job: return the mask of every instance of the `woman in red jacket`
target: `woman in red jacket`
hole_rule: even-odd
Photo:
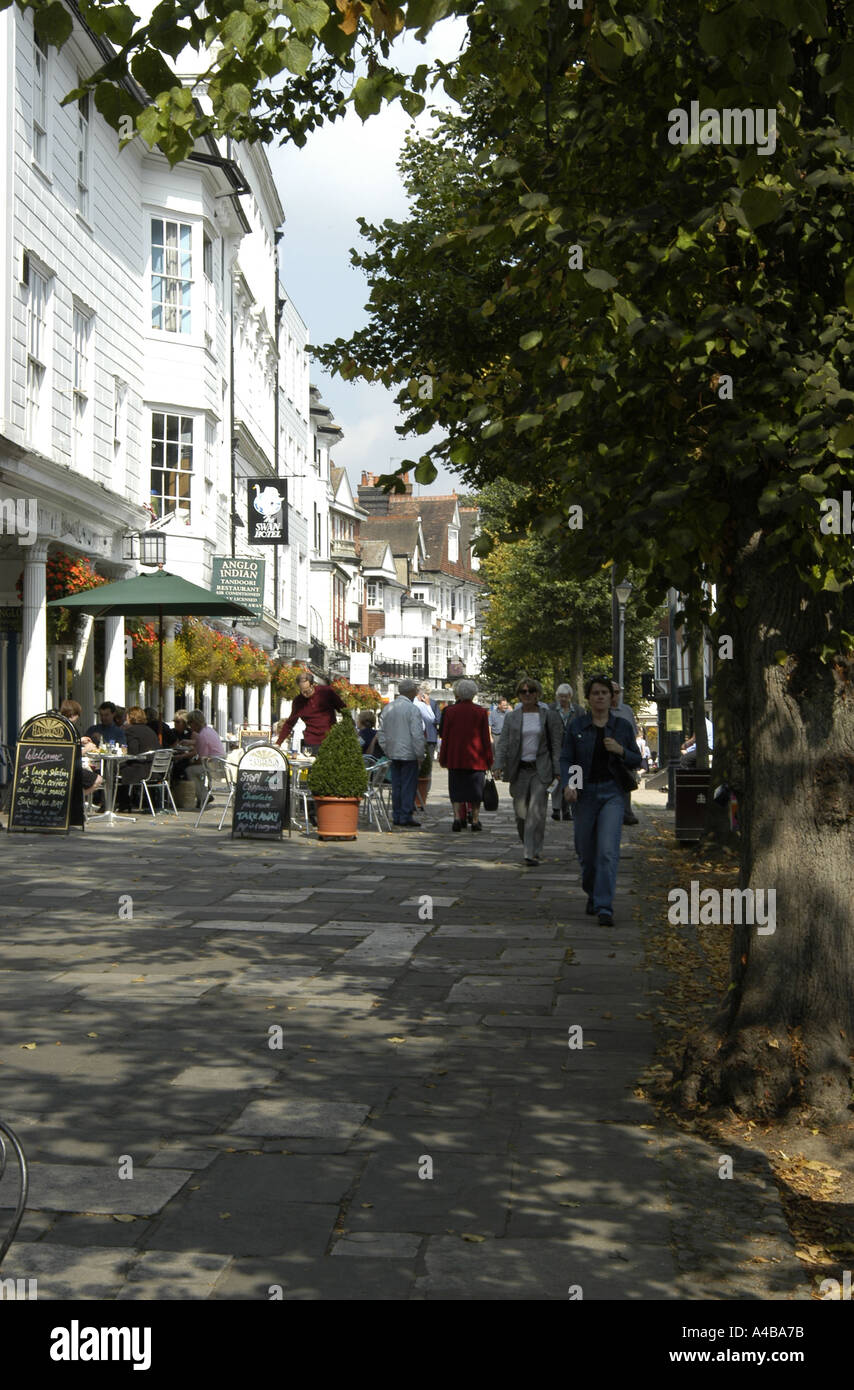
[[[477,690],[475,683],[465,679],[457,682],[454,687],[456,703],[446,708],[443,714],[439,731],[441,739],[439,763],[449,771],[449,794],[454,810],[453,832],[461,832],[465,823],[464,803],[472,804],[472,832],[483,830],[479,820],[480,806],[483,799],[484,773],[493,765],[493,752],[486,709],[472,703]]]

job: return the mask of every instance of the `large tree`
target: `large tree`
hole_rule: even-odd
[[[414,146],[405,167],[414,206],[410,220],[367,230],[374,247],[359,258],[371,283],[371,325],[324,355],[344,373],[400,384],[407,429],[420,434],[439,423],[448,437],[418,464],[418,478],[429,481],[435,457],[449,462],[473,488],[503,476],[526,486],[525,516],[564,543],[577,575],[630,559],[646,576],[650,601],[672,585],[686,595],[689,629],[709,621],[721,656],[715,692],[718,725],[742,803],[742,887],[776,892],[776,931],[736,926],[727,1005],[685,1070],[685,1096],[729,1103],[746,1113],[775,1113],[803,1103],[830,1116],[842,1115],[851,1102],[854,1025],[854,680],[854,567],[850,531],[854,433],[854,259],[851,210],[854,181],[854,2],[845,0],[741,0],[731,4],[649,0],[634,7],[587,3],[582,14],[554,4],[543,12],[539,37],[497,45],[491,15],[478,9],[460,71],[479,80],[470,119],[443,121],[443,141],[458,157],[440,207],[433,177],[422,202],[417,168],[431,146]],[[562,527],[571,507],[583,508],[583,530]],[[425,372],[433,378],[431,397],[412,382]]]

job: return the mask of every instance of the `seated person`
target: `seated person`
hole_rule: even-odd
[[[363,756],[376,755],[377,748],[376,717],[372,711],[366,711],[359,714],[357,731]]]
[[[103,778],[95,771],[90,760],[90,755],[96,754],[99,738],[93,739],[87,735],[80,734],[82,777],[82,782],[84,793],[98,790],[103,784]],[[67,699],[62,702],[59,712],[79,730],[79,720],[82,714],[82,706],[75,700]]]
[[[147,723],[144,709],[135,705],[127,711],[124,733],[129,755],[156,751],[160,746],[157,736]],[[150,769],[151,759],[145,758],[138,761],[131,761],[121,764],[120,777],[116,800],[116,809],[120,811],[130,811],[131,787],[138,785],[145,777]]]
[[[170,780],[173,784],[178,781],[186,779],[188,767],[194,755],[192,745],[192,733],[187,722],[189,717],[188,710],[180,709],[175,711],[173,718],[173,741],[172,745],[173,753],[173,762]]]
[[[99,722],[88,729],[87,734],[90,738],[97,734],[102,742],[109,743],[124,743],[124,732],[121,721],[117,721],[117,706],[112,702],[106,701],[98,708]]]
[[[202,759],[212,757],[225,758],[225,749],[217,733],[206,721],[202,711],[194,710],[189,713],[187,721],[192,734],[193,760],[187,766],[187,778],[195,783],[196,791],[196,805],[201,807],[206,781],[206,773]]]
[[[159,737],[162,731],[162,747],[171,747],[175,741],[175,736],[170,726],[164,721],[162,724],[158,717],[158,711],[153,707],[145,707],[145,713],[147,724]]]

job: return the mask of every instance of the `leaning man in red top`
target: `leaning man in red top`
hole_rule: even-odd
[[[289,737],[295,725],[302,719],[305,726],[303,745],[305,751],[313,756],[336,721],[336,712],[345,709],[344,702],[331,686],[317,683],[312,673],[304,672],[299,678],[299,695],[294,699],[290,716],[282,723],[276,743],[280,744]]]

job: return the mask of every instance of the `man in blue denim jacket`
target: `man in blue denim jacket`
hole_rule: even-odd
[[[639,768],[641,759],[633,730],[627,721],[614,715],[611,709],[611,682],[606,676],[596,676],[586,683],[585,692],[591,712],[569,722],[565,730],[560,761],[562,786],[565,801],[576,804],[574,821],[576,850],[581,864],[582,888],[587,893],[587,915],[597,914],[600,925],[613,925],[613,902],[616,884],[624,810],[623,791],[616,778],[614,760],[621,757],[628,768]]]

